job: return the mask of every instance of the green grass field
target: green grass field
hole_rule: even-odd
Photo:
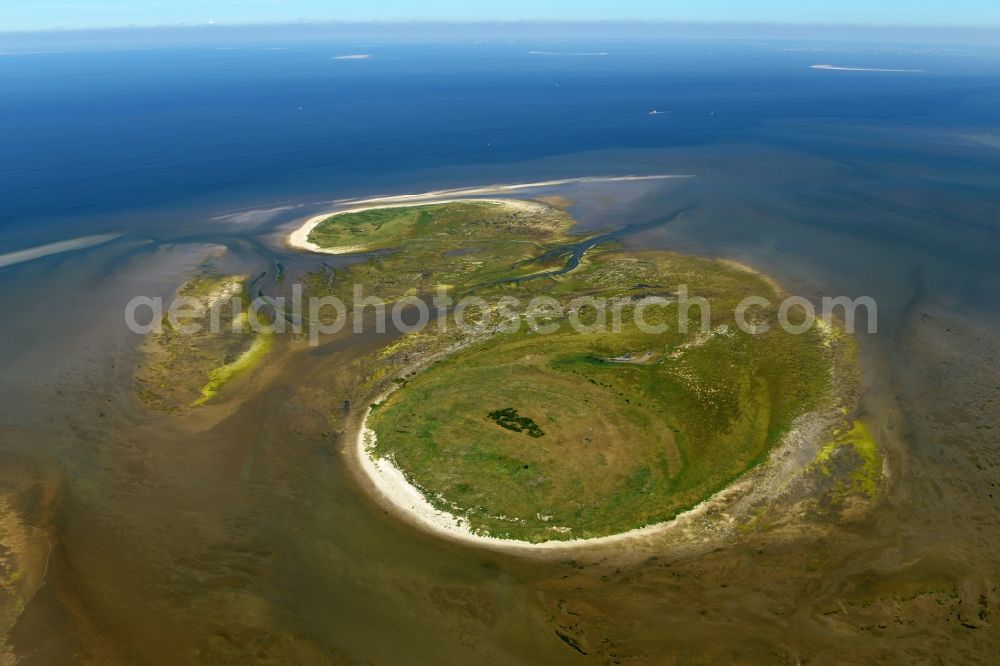
[[[351,303],[353,284],[363,284],[366,294],[376,294],[386,302],[413,295],[430,292],[442,284],[457,291],[498,280],[537,272],[546,268],[533,261],[547,247],[563,240],[574,220],[564,212],[539,206],[521,209],[490,202],[465,202],[379,209],[335,215],[313,229],[309,239],[325,247],[361,246],[380,253],[371,260],[329,273],[315,272],[305,276],[306,296],[334,296]]]

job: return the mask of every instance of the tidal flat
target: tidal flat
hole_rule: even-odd
[[[341,330],[312,348],[306,336],[275,336],[267,356],[197,406],[215,370],[241,358],[252,341],[242,339],[176,357],[199,367],[177,386],[176,409],[163,409],[143,395],[150,354],[163,340],[110,335],[103,321],[66,311],[92,324],[75,332],[76,339],[119,360],[111,366],[52,367],[46,384],[21,384],[21,400],[54,387],[45,413],[66,415],[47,429],[64,462],[57,467],[26,453],[3,477],[12,517],[4,541],[12,657],[55,660],[81,650],[90,661],[237,661],[263,652],[279,662],[338,663],[362,653],[391,661],[403,655],[365,631],[390,617],[405,618],[399,630],[409,645],[422,645],[448,664],[482,653],[513,664],[541,654],[559,664],[585,653],[658,664],[665,654],[705,654],[705,627],[723,623],[731,634],[710,650],[721,659],[745,653],[749,644],[783,645],[762,623],[755,638],[739,630],[723,607],[771,609],[809,602],[818,623],[811,649],[857,631],[856,657],[883,650],[893,627],[923,626],[932,638],[968,631],[988,645],[993,603],[988,587],[956,576],[957,555],[870,564],[851,559],[854,549],[889,539],[914,497],[903,484],[913,466],[898,434],[903,413],[885,388],[886,358],[864,335],[841,356],[846,365],[828,376],[848,379],[835,394],[849,398],[828,430],[799,434],[700,508],[675,517],[672,528],[577,548],[534,551],[486,549],[431,532],[381,500],[358,466],[356,436],[365,407],[398,382],[400,405],[385,416],[406,419],[406,398],[467,367],[461,359],[483,353],[494,373],[509,372],[510,351],[540,344],[529,336],[491,337],[472,345],[460,330],[449,337]],[[585,212],[573,226],[571,211],[602,211],[614,186],[591,185],[541,189],[529,193],[561,205],[544,209],[549,222],[535,244],[482,243],[476,253],[452,251],[483,235],[441,236],[443,247],[417,243],[419,261],[389,250],[334,258],[280,249],[290,230],[303,224],[295,210],[274,225],[272,253],[237,236],[194,237],[191,243],[162,247],[122,241],[59,267],[61,279],[88,283],[103,273],[101,257],[117,266],[113,277],[87,293],[80,306],[119,314],[137,289],[166,297],[195,291],[282,294],[299,279],[316,294],[338,293],[346,276],[357,275],[397,299],[433,288],[442,274],[457,291],[485,283],[482,293],[541,289],[565,299],[581,289],[669,292],[671,269],[707,286],[726,277],[723,295],[748,282],[770,294],[776,284],[758,273],[684,252],[630,248],[630,236],[606,238],[607,224]],[[644,376],[707,348],[718,354],[736,342],[720,336],[655,346],[631,334],[623,346],[593,337],[593,349],[548,355],[516,372],[540,372],[543,379],[573,377],[571,401],[568,423],[549,423],[545,413],[500,394],[473,424],[536,444],[578,428],[582,446],[594,426],[612,432],[617,422],[580,401],[611,398],[621,412],[652,420],[667,417],[648,407]],[[922,353],[958,353],[925,336],[962,334],[970,351],[990,344],[982,324],[963,324],[939,309],[916,319],[901,343]],[[589,249],[571,272],[552,275],[574,255],[563,251],[532,267],[547,243],[563,246],[567,232]],[[498,426],[485,417],[508,406],[545,433],[536,439]],[[814,369],[791,385],[820,387],[831,351],[824,346],[782,350],[783,342],[768,353],[796,355],[822,349]],[[8,445],[31,442],[33,411],[27,408],[4,432]],[[685,629],[669,638],[627,622],[648,616],[651,606],[667,625]],[[451,394],[458,401],[491,396],[498,384],[458,378],[469,391]],[[614,210],[646,205],[660,183],[624,193]],[[973,394],[985,354],[968,363],[956,396]],[[668,184],[671,212],[701,186],[679,181]],[[842,583],[815,597],[814,584],[834,571]],[[665,214],[675,239],[690,233],[684,218]],[[510,524],[485,517],[481,525],[503,536]],[[413,367],[441,352],[456,362],[417,368]],[[422,632],[445,632],[452,640],[425,645]],[[863,628],[890,615],[900,620],[875,633]],[[382,552],[379,563],[358,569],[357,557]],[[670,478],[672,449],[665,449],[667,464],[649,466]],[[165,576],[175,583],[152,591],[145,582]],[[523,646],[504,658],[494,640]],[[53,527],[55,517],[87,529],[67,531]],[[735,403],[721,393],[711,410],[728,409]],[[633,233],[646,237],[658,227],[639,224]],[[487,204],[473,204],[476,214],[497,215]],[[986,422],[965,437],[989,436]],[[717,605],[697,610],[706,593]],[[24,357],[10,371],[23,372]]]

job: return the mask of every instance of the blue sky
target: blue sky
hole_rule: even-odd
[[[34,30],[60,27],[73,28],[220,23],[294,22],[301,19],[354,21],[425,20],[477,21],[482,20],[635,20],[737,22],[902,24],[911,25],[1000,25],[1000,0],[953,0],[944,3],[919,0],[619,0],[613,2],[590,0],[508,0],[489,2],[473,0],[353,0],[82,0],[0,0],[0,30]]]

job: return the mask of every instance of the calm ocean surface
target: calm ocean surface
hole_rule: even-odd
[[[188,48],[0,55],[0,229],[73,217],[89,232],[102,224],[89,216],[226,194],[260,200],[316,194],[345,195],[408,183],[404,174],[469,165],[500,165],[583,151],[708,145],[732,140],[809,150],[801,126],[826,123],[950,129],[985,127],[997,121],[1000,79],[999,58],[976,52],[842,46],[820,51],[790,43],[697,42],[656,44],[602,43],[431,45],[307,43],[267,47]],[[885,73],[812,70],[809,65],[832,62],[839,66],[926,70],[921,73]],[[590,175],[597,165],[568,163],[564,175]],[[871,146],[841,145],[844,159]],[[794,120],[795,125],[761,134],[761,128]],[[349,54],[371,54],[369,59],[334,59]],[[12,243],[7,235],[0,237],[0,249]]]

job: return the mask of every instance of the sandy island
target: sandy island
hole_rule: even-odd
[[[383,204],[355,207],[339,211],[324,213],[310,218],[300,227],[289,235],[288,240],[289,245],[296,248],[313,252],[339,255],[366,252],[370,249],[360,245],[333,247],[324,247],[310,241],[309,236],[318,225],[332,217],[369,210],[407,207],[419,203],[423,205],[474,202],[484,202],[501,204],[511,208],[534,211],[548,208],[545,204],[521,200],[477,198],[467,199],[444,199],[418,200],[414,202],[389,204]]]
[[[333,216],[380,208],[402,207],[417,204],[439,204],[459,202],[464,200],[489,202],[507,205],[532,206],[533,202],[521,200],[478,198],[483,195],[498,194],[511,194],[524,190],[581,183],[604,182],[649,181],[694,177],[686,174],[663,174],[659,175],[595,177],[585,177],[512,184],[501,184],[478,187],[447,189],[415,194],[389,195],[360,199],[343,199],[335,202],[352,207],[341,210],[323,213],[310,218],[288,236],[287,243],[292,247],[306,251],[329,254],[348,254],[368,251],[364,246],[346,246],[335,248],[325,248],[309,241],[309,235],[319,224]]]

